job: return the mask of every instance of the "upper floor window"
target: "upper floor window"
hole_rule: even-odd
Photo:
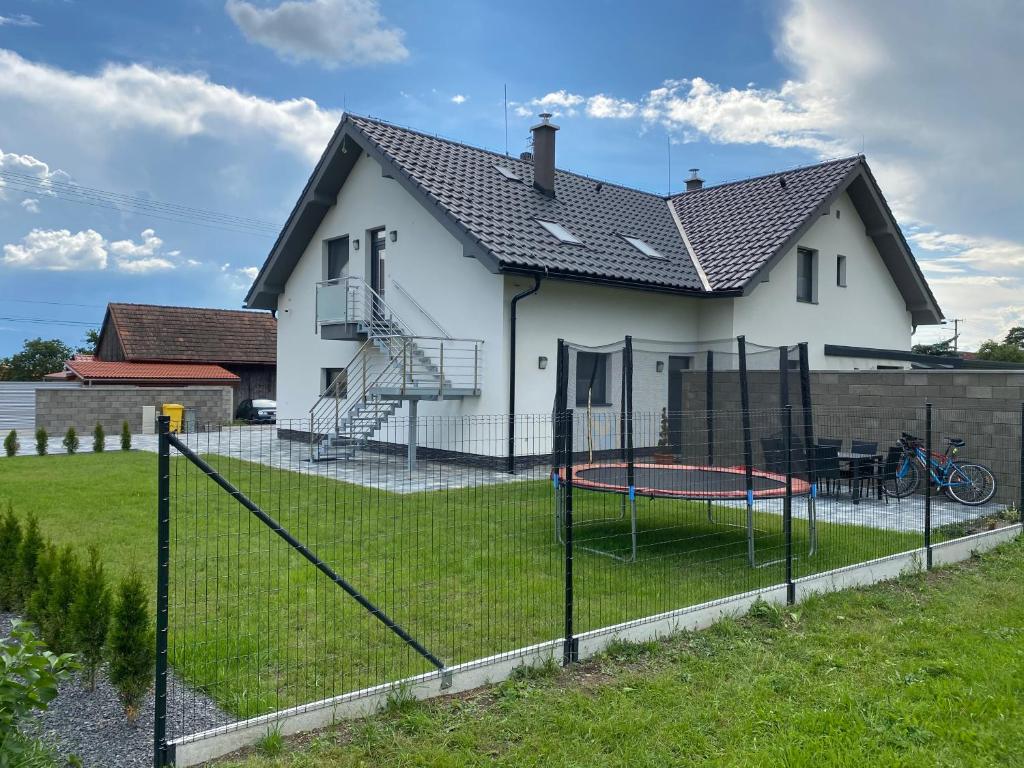
[[[342,277],[349,258],[349,238],[347,236],[327,241],[327,245],[325,279],[332,280]]]
[[[817,302],[817,252],[813,250],[804,248],[797,248],[797,301],[811,303]]]
[[[840,287],[847,287],[847,259],[845,255],[837,255],[836,268],[836,284]]]
[[[576,406],[601,405],[607,405],[607,354],[587,352],[577,352],[575,385],[576,399]]]

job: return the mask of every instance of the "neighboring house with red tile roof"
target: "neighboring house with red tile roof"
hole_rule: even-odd
[[[417,392],[379,386],[372,413],[361,417],[374,430],[398,410],[404,415],[442,389],[444,403],[426,403],[420,414],[507,414],[514,371],[516,411],[550,414],[553,401],[557,338],[595,347],[632,336],[700,344],[741,335],[767,347],[807,342],[812,369],[872,368],[893,362],[826,356],[826,345],[909,351],[914,328],[941,322],[941,311],[867,163],[860,155],[713,186],[688,178],[685,192],[664,197],[556,168],[555,131],[545,116],[533,129],[533,152],[518,157],[492,152],[368,118],[346,114],[335,131],[246,297],[246,307],[278,311],[279,419],[303,418],[327,394],[330,379],[352,385],[358,371],[385,371],[400,342],[423,367]],[[367,399],[349,392],[350,405],[368,412]],[[511,356],[513,318],[517,324],[515,356]],[[462,388],[452,386],[457,373],[464,372]],[[452,381],[436,381],[442,368]]]
[[[277,322],[270,312],[122,303],[109,303],[97,343],[96,358],[100,365],[92,369],[74,360],[67,364],[79,378],[86,379],[85,371],[109,378],[122,371],[125,382],[143,383],[163,377],[179,377],[181,382],[202,379],[206,382],[235,384],[234,404],[249,398],[274,398],[276,394],[276,344]],[[113,363],[142,364],[160,364],[147,367],[112,367]]]
[[[209,364],[173,363],[109,362],[76,357],[66,363],[64,379],[80,381],[87,384],[125,384],[171,386],[221,385],[237,385],[240,377],[218,365]]]

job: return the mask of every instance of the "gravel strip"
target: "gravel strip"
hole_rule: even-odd
[[[153,758],[153,735],[154,701],[151,690],[136,722],[128,725],[115,690],[108,681],[104,669],[98,677],[95,689],[90,691],[82,675],[75,674],[61,684],[59,695],[31,729],[63,756],[76,755],[84,768],[150,768]],[[221,711],[213,701],[185,685],[171,671],[169,679],[168,714],[168,730],[174,732],[191,733],[230,723],[236,719]],[[0,638],[9,634],[12,615],[0,613]]]

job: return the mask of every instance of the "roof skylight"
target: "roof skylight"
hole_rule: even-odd
[[[652,247],[643,240],[638,238],[622,235],[623,239],[643,254],[649,257],[661,259],[667,258]]]
[[[582,241],[566,228],[562,225],[558,223],[537,219],[537,222],[543,227],[552,235],[562,242],[567,244],[582,245]]]
[[[506,178],[515,181],[522,181],[521,177],[509,167],[500,165],[495,165],[494,168]]]

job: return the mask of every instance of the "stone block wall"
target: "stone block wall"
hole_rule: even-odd
[[[59,437],[72,425],[81,437],[90,434],[98,421],[109,435],[119,433],[123,421],[127,420],[133,433],[138,434],[144,432],[142,420],[143,406],[154,406],[158,416],[164,403],[177,403],[196,411],[199,426],[226,424],[232,419],[232,388],[213,386],[175,387],[141,387],[125,386],[86,386],[70,389],[41,389],[36,392],[36,428],[45,428],[52,438]]]

